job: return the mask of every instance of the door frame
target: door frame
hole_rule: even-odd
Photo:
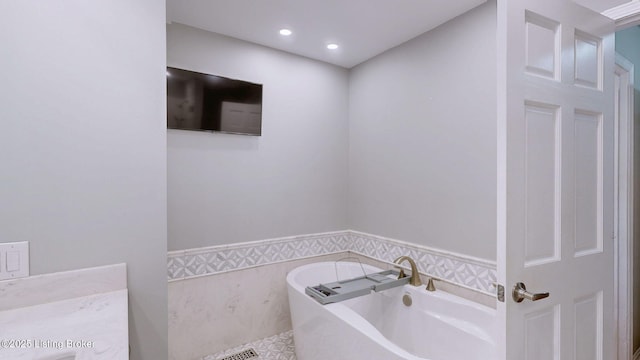
[[[615,102],[615,140],[614,209],[614,259],[615,265],[614,284],[615,290],[614,295],[617,341],[618,360],[630,360],[634,358],[633,349],[633,207],[634,203],[633,188],[633,172],[634,136],[633,111],[634,83],[634,64],[616,52],[616,60],[615,73],[616,77]]]

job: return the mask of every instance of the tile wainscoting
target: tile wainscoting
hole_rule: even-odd
[[[346,251],[341,253],[255,266],[227,272],[169,282],[168,287],[168,326],[169,360],[194,360],[251,342],[285,332],[292,329],[289,307],[286,280],[287,273],[298,266],[321,261],[335,261],[346,257]],[[369,259],[359,256],[362,263],[372,263]]]
[[[171,251],[168,255],[168,281],[174,281],[188,279],[258,266],[345,252],[360,254],[382,262],[389,263],[399,256],[408,255],[415,260],[421,273],[452,284],[493,296],[495,292],[492,284],[496,281],[496,263],[490,261],[430,248],[410,243],[355,231],[344,231],[305,235],[194,249]]]
[[[495,263],[440,251],[408,243],[353,231],[340,231],[267,240],[170,252],[168,256],[169,354],[169,360],[194,360],[261,339],[289,331],[291,327],[286,284],[286,273],[299,266],[320,261],[334,261],[350,257],[383,269],[392,268],[391,262],[398,256],[408,255],[415,259],[423,276],[432,276],[441,280],[436,282],[436,288],[495,307],[495,298],[491,284],[496,279]]]

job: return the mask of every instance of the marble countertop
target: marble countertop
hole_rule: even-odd
[[[79,270],[0,282],[0,359],[58,360],[77,359],[128,359],[128,303],[126,285],[126,268],[123,264],[106,267]]]

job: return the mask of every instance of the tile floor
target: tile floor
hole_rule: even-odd
[[[203,357],[202,360],[219,360],[231,355],[241,352],[248,349],[252,349],[260,356],[256,357],[245,358],[248,360],[296,360],[294,349],[293,333],[291,330],[274,336],[259,340],[233,348],[214,354]]]

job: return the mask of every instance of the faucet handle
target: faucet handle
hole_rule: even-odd
[[[435,291],[436,289],[434,283],[433,278],[430,277],[427,284],[426,289],[428,291]]]

